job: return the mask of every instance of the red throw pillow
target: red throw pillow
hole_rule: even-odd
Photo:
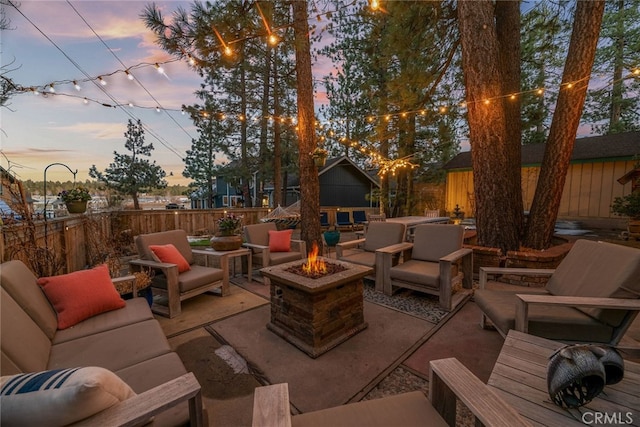
[[[291,249],[291,237],[294,230],[289,229],[280,231],[269,230],[269,248],[270,252],[289,252]]]
[[[159,258],[161,262],[165,263],[176,264],[178,267],[178,272],[181,273],[187,271],[191,269],[189,264],[184,257],[173,244],[167,244],[165,245],[149,245],[149,249]]]
[[[111,280],[107,266],[104,264],[89,270],[82,270],[62,275],[39,278],[37,282],[42,288],[47,298],[53,306],[57,314],[58,329],[65,329],[95,315],[124,307],[126,303],[116,290]]]

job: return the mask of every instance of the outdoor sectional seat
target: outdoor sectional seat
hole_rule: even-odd
[[[88,425],[121,425],[128,423],[139,425],[153,417],[153,426],[182,426],[190,420],[196,425],[201,425],[203,421],[200,386],[192,373],[188,373],[177,354],[172,351],[159,323],[154,319],[145,298],[136,298],[126,301],[125,306],[90,317],[69,328],[58,330],[58,315],[38,284],[35,275],[20,261],[14,260],[0,264],[1,304],[1,361],[0,368],[4,383],[6,377],[24,373],[37,373],[54,369],[89,367],[104,368],[116,375],[137,394],[83,420]],[[60,395],[52,397],[43,404],[40,397],[33,393],[25,393],[22,410],[43,411],[56,409],[60,412],[77,410]],[[3,422],[11,415],[7,405],[13,405],[6,395],[0,398],[0,411]],[[96,286],[93,282],[85,286]]]
[[[481,327],[486,327],[487,318],[504,337],[512,329],[554,340],[574,342],[600,342],[616,345],[635,318],[640,307],[640,250],[617,244],[580,239],[576,241],[571,249],[555,270],[509,268],[505,269],[480,267],[479,289],[475,291],[474,300],[482,311]],[[535,288],[488,282],[488,276],[497,274],[549,276],[546,288]]]
[[[150,269],[154,271],[151,287],[154,294],[152,312],[172,318],[181,314],[181,302],[187,299],[209,291],[220,289],[221,296],[229,295],[229,278],[228,265],[223,265],[219,268],[198,265],[194,253],[206,257],[209,253],[205,250],[193,250],[188,241],[186,232],[182,230],[171,230],[162,232],[138,235],[135,239],[136,246],[140,259],[129,261],[131,269],[135,271]],[[187,271],[179,272],[179,267],[174,263],[161,262],[149,247],[153,245],[167,245],[172,243],[190,267]],[[157,298],[158,295],[165,298]]]
[[[290,409],[288,383],[283,383],[255,388],[252,427],[275,426],[314,427],[350,427],[357,426],[378,427],[401,426],[405,427],[422,426],[456,426],[456,400],[458,399],[471,411],[475,418],[475,425],[484,425],[498,427],[530,426],[531,424],[517,413],[515,409],[474,375],[461,363],[456,359],[451,358],[430,361],[429,398],[421,391],[415,391],[328,408],[292,416]]]
[[[376,291],[383,292],[382,282],[382,268],[378,268],[381,264],[382,260],[376,251],[394,245],[401,243],[405,239],[406,226],[400,223],[386,222],[374,222],[369,224],[367,232],[364,238],[338,243],[336,246],[336,255],[338,260],[349,262],[366,266],[374,269],[375,279],[375,287]],[[396,262],[398,257],[393,258]]]

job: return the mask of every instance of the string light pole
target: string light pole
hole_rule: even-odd
[[[48,239],[47,237],[48,233],[48,229],[47,200],[47,179],[46,177],[48,168],[57,165],[66,167],[73,175],[73,181],[75,186],[76,177],[78,170],[73,171],[70,167],[63,163],[56,162],[52,163],[45,167],[44,172],[44,207],[43,211],[44,217],[44,231],[45,247],[48,252]]]

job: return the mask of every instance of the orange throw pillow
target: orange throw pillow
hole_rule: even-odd
[[[291,237],[294,230],[288,229],[286,230],[278,231],[270,230],[268,231],[269,235],[269,248],[270,252],[289,252],[291,249]]]
[[[115,288],[111,280],[107,266],[104,264],[89,270],[82,270],[62,275],[38,278],[38,283],[57,313],[58,329],[66,329],[84,320],[101,313],[117,309],[123,308],[126,304]]]
[[[191,269],[189,264],[184,257],[173,244],[167,244],[165,245],[149,245],[149,249],[159,258],[161,262],[165,263],[176,264],[178,267],[178,272],[181,273],[187,271]]]

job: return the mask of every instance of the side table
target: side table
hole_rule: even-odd
[[[235,263],[231,261],[237,258],[247,257],[247,265],[252,266],[252,250],[243,247],[235,250],[225,251],[217,251],[212,248],[207,248],[203,250],[206,251],[205,262],[205,266],[209,267],[209,259],[212,258],[218,260],[220,267],[224,270],[226,269],[229,274],[228,277],[235,277],[236,274]],[[249,266],[247,270],[247,279],[250,283],[252,280],[252,270]],[[242,266],[241,268],[241,275],[242,273]]]

